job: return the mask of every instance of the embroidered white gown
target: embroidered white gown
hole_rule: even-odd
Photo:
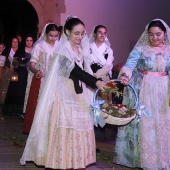
[[[90,103],[91,101],[89,93],[90,93],[85,84],[82,82],[83,93],[77,94],[74,87],[73,81],[69,79],[70,73],[74,67],[76,62],[83,70],[83,56],[79,55],[79,59],[72,50],[68,42],[62,45],[62,51],[57,52],[53,58],[51,66],[49,71],[46,76],[44,84],[39,99],[37,106],[33,123],[26,145],[23,155],[20,161],[22,165],[29,161],[34,161],[38,165],[43,165],[47,168],[62,169],[67,169],[72,168],[76,169],[80,168],[84,168],[88,165],[96,161],[96,156],[95,149],[96,151],[94,132],[93,126],[93,122],[90,116]]]
[[[48,44],[45,40],[40,41],[42,42],[37,43],[34,47],[31,52],[31,58],[30,62],[32,62],[36,63],[36,67],[37,69],[42,71],[45,75],[46,74],[51,63],[51,61],[53,54],[54,50],[56,47],[58,43],[58,41],[56,41],[53,47]],[[27,104],[28,97],[30,90],[30,88],[32,80],[34,74],[29,70],[27,81],[27,85],[25,97],[24,103],[24,107],[23,112],[25,113],[26,108]],[[44,81],[44,77],[42,77],[41,80],[41,84],[40,89]]]
[[[129,57],[125,65],[120,72],[124,72],[130,75],[135,68],[138,68],[134,71],[129,83],[134,87],[137,93],[139,98],[139,102],[146,106],[146,111],[151,114],[151,119],[143,115],[138,124],[137,120],[133,120],[129,125],[123,126],[119,128],[118,133],[114,158],[114,162],[118,164],[124,165],[130,167],[139,167],[143,168],[147,170],[156,170],[164,168],[170,168],[170,140],[169,136],[170,126],[170,118],[169,95],[169,76],[158,76],[144,75],[140,72],[138,72],[138,69],[147,71],[152,72],[169,72],[170,68],[170,46],[168,46],[161,52],[156,51],[148,45],[144,45],[141,47],[137,47],[131,52]],[[126,89],[124,93],[124,104],[133,107],[135,100],[134,93]]]

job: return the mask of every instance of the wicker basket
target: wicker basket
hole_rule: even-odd
[[[106,123],[114,125],[126,125],[127,124],[136,117],[135,110],[134,111],[134,115],[130,117],[125,118],[121,118],[115,117],[106,113],[101,110],[100,112],[102,116],[106,122]]]
[[[132,108],[131,107],[131,112],[133,111],[134,114],[129,117],[116,117],[110,114],[105,111],[104,112],[101,108],[100,110],[100,113],[104,119],[106,123],[114,125],[125,125],[127,124],[136,117],[136,110]],[[138,103],[138,98],[136,92],[133,87],[129,84],[127,85],[131,88],[135,95],[136,101],[134,102]],[[93,99],[94,104],[96,101],[97,95],[99,91],[99,90],[98,88],[94,94]],[[114,80],[110,80],[109,82],[113,81],[116,82],[116,81],[118,82],[122,81],[118,79],[112,79]]]

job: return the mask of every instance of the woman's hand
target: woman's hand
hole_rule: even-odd
[[[103,91],[104,91],[104,87],[106,86],[106,83],[103,81],[98,80],[96,83],[97,88]]]
[[[37,79],[41,79],[39,78],[46,76],[42,73],[44,72],[41,72],[39,69],[35,74]]]
[[[124,73],[119,77],[121,80],[121,84],[126,85],[128,85],[129,81],[129,76],[128,76]]]
[[[39,70],[37,70],[36,65],[36,63],[32,62],[30,62],[30,67],[29,65],[30,70],[34,73],[37,79],[41,79],[40,78],[45,76],[43,72]]]

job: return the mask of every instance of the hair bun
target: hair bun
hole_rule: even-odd
[[[76,16],[72,16],[70,15],[66,17],[66,21],[67,21],[73,18],[79,18]]]

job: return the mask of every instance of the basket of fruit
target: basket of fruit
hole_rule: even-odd
[[[133,108],[129,108],[122,104],[114,104],[110,103],[106,100],[98,100],[97,98],[99,91],[99,89],[96,90],[93,97],[93,105],[96,106],[97,104],[98,111],[97,113],[96,108],[93,107],[93,116],[94,118],[102,116],[102,117],[106,123],[114,125],[125,125],[127,124],[136,117],[136,111],[135,107],[138,102],[138,98],[136,93],[133,87],[129,84],[127,85],[131,88],[135,95],[135,105]],[[122,91],[121,93],[116,85],[118,84],[115,82],[119,82],[122,81],[118,79],[114,79],[107,82],[106,87],[104,92],[101,92],[105,94],[103,95],[108,95],[113,93],[116,96],[120,97],[122,95]]]

